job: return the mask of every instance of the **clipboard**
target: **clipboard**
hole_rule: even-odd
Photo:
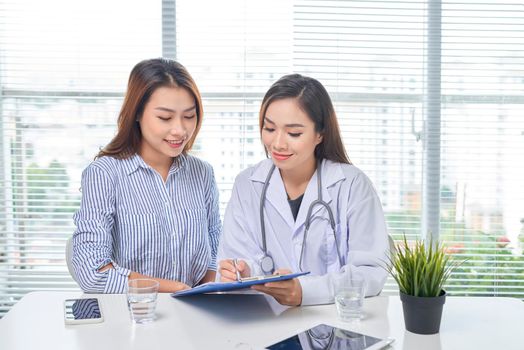
[[[172,297],[178,297],[194,295],[206,293],[224,292],[234,290],[248,288],[253,285],[262,284],[270,282],[289,280],[297,277],[309,274],[309,270],[308,272],[304,272],[281,275],[256,276],[252,277],[244,278],[239,281],[229,282],[211,282],[200,285],[190,289],[177,292],[171,294]]]

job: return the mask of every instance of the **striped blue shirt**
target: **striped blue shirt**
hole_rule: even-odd
[[[207,270],[216,270],[216,256],[221,227],[218,203],[218,192],[212,168],[208,163],[186,154],[176,157],[169,171],[166,181],[137,154],[130,158],[122,160],[106,156],[97,159],[86,168],[82,175],[82,199],[80,209],[73,215],[76,228],[73,238],[73,265],[79,285],[85,292],[100,293],[122,293],[126,291],[129,272],[133,271],[153,277],[175,280],[194,286],[203,278]],[[111,262],[115,268],[99,272],[100,268]]]

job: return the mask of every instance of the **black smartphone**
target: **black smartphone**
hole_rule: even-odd
[[[66,324],[77,324],[98,323],[103,321],[103,316],[98,299],[96,298],[84,298],[82,299],[68,299],[64,301],[64,319]]]

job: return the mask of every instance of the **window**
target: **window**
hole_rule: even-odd
[[[202,91],[205,113],[204,124],[194,149],[197,155],[213,164],[220,191],[220,206],[224,210],[237,172],[264,158],[258,131],[258,109],[264,93],[277,78],[292,71],[319,78],[333,97],[349,158],[371,178],[382,198],[391,236],[398,239],[405,233],[409,239],[428,234],[440,237],[448,246],[449,253],[469,260],[457,270],[447,289],[451,294],[505,295],[524,297],[524,196],[522,155],[524,151],[524,11],[520,0],[494,1],[368,1],[316,0],[197,2],[187,0],[154,2],[94,1],[77,3],[63,0],[0,0],[0,182],[0,298],[0,315],[25,293],[35,290],[76,288],[64,265],[64,243],[74,230],[71,214],[78,208],[80,174],[101,147],[111,139],[130,69],[141,59],[164,55],[176,58],[188,68]],[[125,17],[111,15],[125,8]],[[395,285],[388,283],[386,290],[393,291]]]
[[[99,148],[108,142],[115,130],[115,124],[130,70],[141,58],[161,56],[161,5],[142,2],[111,1],[73,2],[57,0],[42,2],[34,0],[0,0],[0,189],[0,317],[24,294],[33,290],[79,289],[68,274],[64,260],[65,242],[74,230],[72,215],[79,205],[81,172],[93,158]],[[126,8],[126,16],[115,16],[122,8]]]

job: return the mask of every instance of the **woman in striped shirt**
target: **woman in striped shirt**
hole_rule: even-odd
[[[202,123],[203,112],[200,94],[194,81],[185,68],[177,62],[165,59],[152,59],[139,62],[131,72],[125,97],[119,117],[117,134],[82,173],[82,199],[80,209],[74,216],[76,228],[73,239],[73,265],[78,283],[84,291],[98,293],[122,293],[126,291],[128,279],[153,278],[159,282],[161,292],[173,292],[215,279],[216,253],[221,227],[218,205],[218,192],[212,168],[208,163],[188,155]]]

